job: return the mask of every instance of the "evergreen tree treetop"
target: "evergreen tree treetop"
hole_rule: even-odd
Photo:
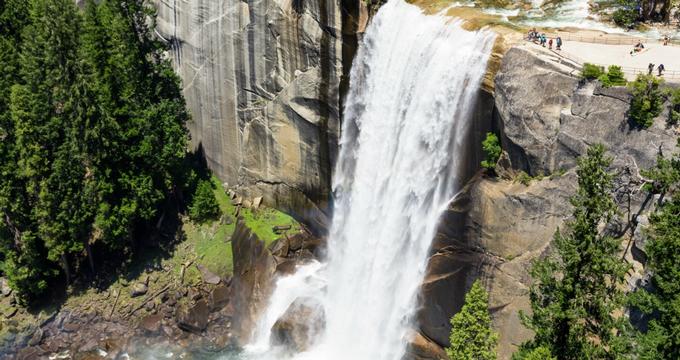
[[[475,281],[465,297],[465,303],[461,310],[451,318],[452,331],[451,329],[450,340],[451,346],[445,350],[450,360],[495,360],[498,336],[493,329],[488,307],[488,295],[479,281]]]
[[[578,191],[570,200],[574,207],[572,219],[566,222],[564,231],[556,231],[553,241],[554,250],[545,257],[535,261],[531,274],[534,279],[530,293],[532,315],[522,317],[526,325],[535,332],[535,339],[523,345],[523,349],[527,350],[544,347],[559,359],[625,359],[630,349],[630,339],[625,338],[629,328],[626,317],[614,315],[624,309],[624,297],[621,289],[628,266],[620,258],[620,240],[608,235],[602,230],[615,214],[616,208],[612,196],[612,177],[607,170],[611,162],[602,145],[594,145],[588,149],[587,154],[578,160]]]

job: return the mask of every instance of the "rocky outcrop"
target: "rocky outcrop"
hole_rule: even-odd
[[[231,315],[233,323],[232,333],[241,345],[247,344],[250,339],[256,322],[264,308],[273,289],[273,281],[276,268],[276,261],[270,251],[266,248],[264,243],[247,227],[243,221],[239,219],[231,239],[234,265],[233,276],[231,286],[232,290],[231,305]]]
[[[308,349],[312,346],[316,335],[322,332],[325,326],[325,315],[322,305],[309,298],[300,298],[291,304],[282,317],[277,320],[272,329],[272,338],[274,344],[284,346],[293,351],[298,352],[302,352]]]
[[[495,127],[499,130],[503,147],[507,153],[506,168],[501,171],[507,178],[492,179],[480,175],[473,178],[450,205],[434,242],[421,295],[422,303],[418,318],[422,335],[442,346],[448,345],[449,319],[462,305],[465,293],[475,279],[481,279],[490,293],[490,303],[495,327],[500,333],[499,359],[509,359],[516,346],[532,336],[519,322],[519,310],[529,310],[528,290],[530,283],[529,269],[531,261],[548,249],[554,233],[572,212],[569,198],[576,188],[576,159],[585,153],[588,146],[597,143],[604,143],[613,159],[611,171],[617,174],[615,182],[615,198],[622,214],[610,231],[621,238],[627,260],[633,264],[634,273],[629,281],[633,286],[642,275],[639,252],[632,240],[637,230],[638,219],[643,220],[656,201],[641,189],[640,170],[653,166],[660,151],[668,155],[675,147],[678,129],[667,127],[665,120],[667,113],[662,114],[649,129],[642,130],[631,127],[626,116],[630,98],[625,88],[602,88],[595,82],[583,82],[575,76],[574,68],[562,64],[548,51],[520,46],[509,50],[496,77],[495,94]],[[526,185],[513,180],[520,170],[537,177]]]
[[[364,2],[359,0],[338,2],[326,0],[300,1],[271,0],[235,2],[213,1],[154,0],[158,10],[157,33],[172,46],[171,58],[183,82],[184,94],[193,119],[189,126],[194,147],[203,153],[210,168],[221,178],[244,195],[252,197],[262,194],[266,203],[292,213],[320,229],[327,221],[325,213],[330,192],[330,179],[337,148],[341,108],[340,100],[356,45],[357,32],[363,31],[367,18]]]

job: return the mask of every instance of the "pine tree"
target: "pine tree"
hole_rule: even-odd
[[[76,234],[81,232],[86,223],[82,213],[83,208],[74,194],[80,194],[80,181],[84,174],[81,163],[73,158],[78,155],[77,144],[80,135],[72,133],[79,128],[73,113],[74,99],[74,88],[79,72],[78,60],[80,17],[74,2],[67,0],[35,0],[32,4],[30,16],[31,24],[24,29],[19,60],[21,65],[19,83],[12,87],[10,98],[10,112],[15,134],[14,143],[17,170],[14,175],[23,192],[23,196],[18,196],[21,205],[11,214],[22,220],[14,233],[20,235],[9,249],[4,270],[15,286],[22,288],[19,281],[45,284],[55,273],[52,264],[60,263],[67,277],[70,270],[68,254],[80,250]],[[41,286],[27,286],[29,295],[36,295],[46,287]],[[31,267],[30,272],[20,267]]]
[[[451,346],[445,350],[450,360],[495,360],[498,335],[492,330],[492,324],[488,308],[488,295],[478,280],[476,280],[465,298],[465,303],[461,310],[451,318],[452,331],[451,329],[450,340]]]
[[[195,193],[193,197],[189,212],[191,219],[197,222],[202,223],[207,221],[216,219],[220,213],[220,209],[214,194],[212,183],[208,180],[201,180],[198,185]]]
[[[96,5],[92,0],[87,6],[85,21],[84,54],[89,67],[93,70],[92,82],[102,107],[91,135],[86,135],[89,150],[88,158],[97,165],[93,174],[93,187],[98,194],[99,204],[95,224],[102,239],[110,248],[122,248],[127,243],[122,240],[131,240],[130,229],[137,223],[147,221],[155,217],[162,200],[174,192],[174,183],[186,152],[187,134],[185,126],[188,116],[180,90],[178,79],[162,55],[164,48],[152,35],[148,21],[150,11],[142,0],[111,1],[105,0]]]
[[[543,346],[559,359],[625,359],[629,351],[629,343],[624,335],[628,333],[627,319],[615,313],[623,308],[624,295],[621,290],[627,266],[620,258],[620,241],[606,234],[601,228],[610,222],[616,211],[615,203],[612,199],[612,175],[606,171],[612,160],[606,156],[603,145],[596,145],[589,148],[586,155],[578,160],[578,191],[570,200],[574,207],[573,219],[567,222],[565,231],[557,231],[553,240],[554,251],[542,259],[536,261],[531,271],[534,281],[530,293],[532,315],[523,317],[524,323],[535,332],[534,340],[523,345],[524,351]]]
[[[178,79],[163,56],[165,48],[151,33],[153,13],[143,0],[89,1],[83,16],[73,0],[10,0],[0,3],[0,107],[0,214],[0,271],[7,276],[24,301],[37,298],[62,275],[68,282],[86,259],[94,273],[94,249],[102,252],[102,257],[111,258],[135,247],[135,234],[159,217],[158,212],[174,194],[178,176],[181,172],[188,139],[185,124],[188,118]]]
[[[650,225],[646,232],[648,238],[645,250],[648,258],[647,267],[652,274],[651,279],[651,291],[642,289],[633,294],[633,303],[652,316],[648,331],[639,336],[639,359],[643,360],[664,359],[680,359],[680,286],[680,195],[680,155],[676,155],[669,159],[660,158],[656,169],[647,173],[660,185],[658,187],[669,200],[665,201],[650,217]]]

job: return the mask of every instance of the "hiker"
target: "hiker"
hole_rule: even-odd
[[[562,45],[562,41],[561,37],[558,36],[556,39],[556,50],[561,50]]]
[[[545,47],[546,41],[546,36],[544,32],[542,35],[541,33],[540,40],[540,44],[544,47]]]
[[[664,35],[663,40],[663,45],[666,46],[667,46],[670,40],[670,39],[668,35]]]
[[[658,76],[662,76],[664,71],[665,71],[665,66],[663,64],[659,64],[657,68],[658,72]]]
[[[551,37],[548,42],[549,49],[552,50],[553,44],[553,40]]]
[[[528,38],[529,41],[535,41],[537,39],[538,35],[538,34],[535,28],[534,28],[529,31]]]
[[[656,64],[650,63],[649,62],[648,69],[648,75],[652,75],[655,65]]]

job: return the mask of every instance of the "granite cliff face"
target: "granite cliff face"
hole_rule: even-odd
[[[641,130],[630,127],[626,115],[630,98],[625,88],[604,89],[596,83],[583,83],[577,76],[578,68],[541,49],[517,45],[505,54],[494,82],[494,95],[481,91],[467,162],[467,185],[449,206],[433,244],[417,319],[420,328],[414,334],[408,358],[421,359],[444,358],[442,347],[448,346],[449,319],[462,305],[465,292],[478,277],[488,288],[495,325],[500,334],[499,358],[508,359],[518,344],[532,336],[519,322],[518,312],[528,309],[529,270],[531,261],[548,250],[554,232],[572,213],[568,200],[576,188],[575,163],[591,143],[604,143],[614,158],[613,171],[617,173],[616,196],[622,216],[612,229],[626,248],[626,258],[636,270],[628,282],[634,287],[643,274],[644,246],[638,234],[656,200],[640,190],[640,170],[653,166],[660,151],[667,154],[675,149],[678,128],[667,128],[663,113],[650,129]],[[359,35],[369,18],[363,1],[309,1],[264,0],[240,2],[171,0],[155,0],[159,11],[158,34],[172,44],[171,56],[184,84],[184,92],[195,122],[190,125],[194,147],[203,151],[211,169],[244,196],[264,195],[266,203],[291,213],[321,232],[326,227],[331,174],[338,146],[342,94],[347,88],[347,76]],[[504,153],[500,178],[491,179],[476,173],[482,156],[479,146],[486,131],[500,132]],[[521,171],[538,178],[527,185],[514,181]],[[247,312],[249,322],[258,310]],[[265,268],[271,273],[271,262],[267,259]],[[253,324],[244,322],[244,332]]]
[[[576,76],[573,68],[562,64],[548,52],[519,45],[507,51],[495,81],[495,112],[494,126],[499,130],[503,147],[506,153],[499,163],[501,176],[493,179],[479,175],[470,180],[465,188],[450,205],[434,243],[422,292],[422,308],[418,316],[421,334],[444,347],[448,344],[449,319],[462,305],[465,292],[476,278],[480,278],[490,292],[490,304],[495,326],[500,334],[499,358],[508,360],[518,344],[532,336],[521,324],[518,315],[520,310],[528,310],[529,269],[532,260],[548,250],[554,232],[571,214],[572,209],[568,199],[576,190],[575,160],[592,144],[603,143],[614,160],[611,171],[617,174],[615,198],[621,214],[617,222],[611,226],[610,232],[621,239],[627,261],[634,266],[629,281],[631,287],[637,286],[643,274],[644,250],[638,234],[647,214],[656,204],[656,199],[641,190],[640,170],[654,166],[659,151],[669,155],[674,150],[679,129],[666,126],[667,111],[659,116],[651,128],[643,130],[631,128],[626,116],[629,105],[629,95],[625,88],[602,89],[597,83],[584,83]],[[521,171],[540,177],[525,185],[514,180]]]
[[[330,186],[331,170],[336,154],[341,111],[340,100],[346,84],[345,76],[351,63],[358,33],[362,32],[367,20],[367,12],[361,1],[314,0],[310,1],[284,0],[220,1],[198,0],[154,0],[158,11],[157,33],[172,46],[171,56],[175,67],[183,82],[184,94],[193,119],[189,126],[192,136],[192,144],[204,154],[210,168],[224,181],[243,195],[252,197],[263,195],[265,203],[290,212],[319,229],[325,224]]]

